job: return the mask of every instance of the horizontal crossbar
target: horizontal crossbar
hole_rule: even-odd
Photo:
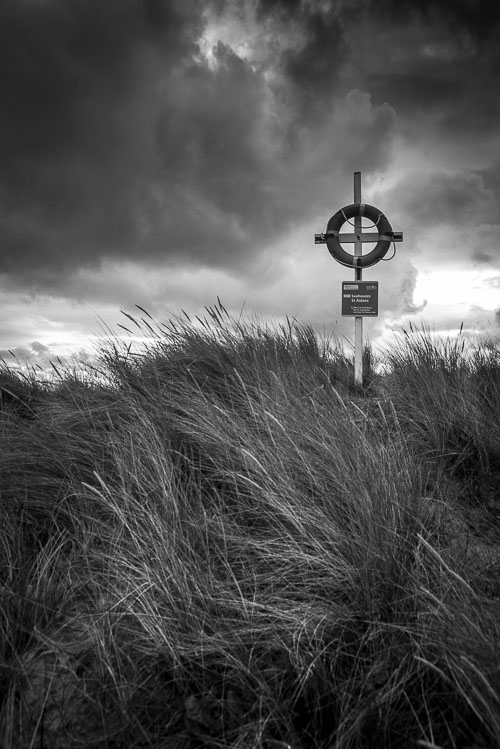
[[[339,241],[345,243],[355,243],[356,241],[367,242],[377,242],[381,239],[385,239],[396,242],[404,241],[402,232],[394,232],[391,234],[380,235],[377,233],[372,232],[355,234],[356,233],[346,233],[338,234],[335,232],[326,232],[319,234],[315,234],[315,244],[326,243],[328,237],[333,236],[338,236]]]

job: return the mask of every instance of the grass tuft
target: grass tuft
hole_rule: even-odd
[[[199,318],[179,317],[159,324],[142,308],[126,322],[150,341],[140,355],[110,337],[95,370],[62,372],[50,384],[2,370],[2,400],[0,414],[0,744],[8,749],[37,746],[282,748],[458,747],[500,745],[498,494],[500,380],[498,346],[491,342],[466,351],[461,340],[445,341],[413,328],[383,356],[383,375],[372,372],[360,392],[352,385],[352,363],[337,342],[318,338],[313,329],[291,320],[276,326],[231,317],[220,302]]]

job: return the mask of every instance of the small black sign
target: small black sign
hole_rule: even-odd
[[[378,316],[378,282],[372,281],[356,281],[348,282],[344,281],[342,284],[342,316]]]

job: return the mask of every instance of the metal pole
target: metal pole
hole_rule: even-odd
[[[363,381],[362,370],[363,331],[363,317],[355,316],[355,345],[354,374],[355,384],[361,386]],[[354,256],[359,258],[362,254],[362,243],[361,239],[362,225],[362,217],[355,217],[354,220],[356,239],[354,245]],[[361,204],[361,172],[354,172],[354,204]],[[355,267],[355,272],[354,281],[362,281],[362,267]]]

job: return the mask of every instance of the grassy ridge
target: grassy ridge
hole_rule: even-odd
[[[338,345],[318,341],[312,329],[295,324],[276,328],[229,318],[220,304],[202,320],[177,319],[158,325],[147,316],[129,323],[151,337],[148,352],[138,357],[110,341],[97,372],[63,373],[56,384],[46,385],[3,371],[0,422],[0,745],[7,747],[251,747],[497,747],[500,743],[500,600],[497,509],[500,481],[500,365],[498,348],[483,346],[467,357],[458,343],[436,342],[422,330],[386,353],[386,372],[361,393],[350,386],[351,366]]]

